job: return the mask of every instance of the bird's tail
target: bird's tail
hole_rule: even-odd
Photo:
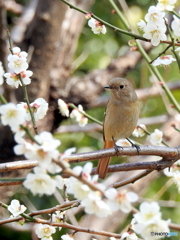
[[[101,159],[100,160],[98,164],[96,172],[102,180],[103,179],[106,177],[108,171],[108,167],[110,159],[110,157],[105,157]],[[114,143],[113,141],[109,141],[105,140],[104,143],[104,149],[109,148],[110,148],[114,147]]]

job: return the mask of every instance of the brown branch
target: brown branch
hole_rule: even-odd
[[[51,224],[51,226],[61,227],[70,229],[75,231],[76,232],[82,232],[90,234],[97,235],[112,237],[119,238],[121,237],[121,234],[117,234],[104,231],[97,231],[92,229],[86,228],[81,227],[72,225],[67,223],[51,223],[48,221],[36,218],[35,220],[37,220],[34,222],[38,223],[47,224]]]
[[[180,157],[176,158],[175,158],[167,160],[163,159],[158,161],[146,162],[127,163],[112,165],[110,165],[108,169],[108,173],[117,172],[127,171],[140,170],[146,169],[149,170],[155,170],[160,171],[168,167],[171,167],[173,163],[177,161],[179,158]],[[96,168],[94,168],[91,173],[92,175],[95,174],[96,174]]]
[[[70,209],[71,208],[79,206],[80,202],[81,201],[75,200],[74,201],[66,202],[61,205],[56,205],[58,206],[47,209],[36,211],[34,211],[26,215],[33,217],[34,216],[46,214],[51,214],[55,212],[55,211],[59,211],[59,210],[63,211],[67,209],[68,208]],[[22,220],[22,216],[17,216],[19,217],[15,217],[3,220],[0,221],[0,225],[2,225],[8,223]]]
[[[4,163],[0,164],[0,172],[5,172],[17,170],[22,169],[30,169],[38,165],[40,163],[36,160],[21,160],[23,161],[19,161]]]
[[[146,176],[152,172],[152,170],[146,170],[132,177],[122,181],[118,182],[115,183],[109,186],[109,188],[116,188],[121,187],[130,183],[133,183],[138,180]]]
[[[180,158],[180,147],[172,147],[156,146],[152,146],[146,145],[148,146],[139,146],[140,149],[139,154],[140,155],[148,155],[152,156],[153,155],[162,157],[167,160],[169,159]],[[76,163],[85,161],[94,160],[100,158],[111,156],[116,156],[117,154],[115,149],[113,148],[108,148],[110,149],[106,149],[89,152],[83,153],[73,154],[69,156],[65,159],[71,163]],[[133,147],[118,147],[118,152],[120,157],[120,155],[134,156],[138,155],[137,153],[137,149]]]
[[[171,229],[180,231],[180,225],[179,224],[171,223],[169,225],[170,230]]]
[[[12,179],[5,179],[2,181],[0,181],[0,186],[10,186],[17,185],[21,185],[24,180],[24,178],[20,178],[16,179],[14,177],[12,181]]]

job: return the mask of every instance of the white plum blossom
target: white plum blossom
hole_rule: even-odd
[[[51,226],[47,224],[40,224],[42,223],[38,224],[34,227],[36,227],[35,233],[37,234],[38,238],[45,239],[49,240],[53,238],[50,238],[52,234],[54,234],[56,231],[55,227]]]
[[[34,150],[33,144],[32,144],[29,142],[25,140],[25,139],[18,135],[14,135],[16,136],[15,140],[17,141],[18,145],[14,146],[14,151],[16,155],[23,155],[24,153],[25,157],[27,155],[28,157],[28,152],[33,152]]]
[[[74,194],[74,195],[76,198],[81,200],[87,198],[90,192],[91,194],[92,190],[85,184],[73,177],[70,177],[69,180],[69,186],[67,192],[68,190],[68,193]],[[94,183],[97,178],[97,175],[91,178],[90,172],[91,174],[92,168],[93,166],[91,162],[89,162],[85,164],[84,167],[78,166],[74,167],[73,170],[77,175],[81,176],[87,180]]]
[[[16,47],[12,49],[13,53],[8,56],[8,62],[9,60],[8,66],[9,68],[17,74],[18,74],[23,71],[26,71],[27,67],[28,69],[27,57],[27,53],[23,51],[20,50],[20,48]]]
[[[132,144],[126,139],[119,139],[116,143],[117,146],[123,147],[132,146]],[[133,142],[132,139],[131,141]]]
[[[41,119],[46,115],[48,108],[48,104],[43,98],[39,98],[37,99],[33,102],[30,105],[32,111],[34,115],[35,121],[37,121]],[[17,107],[23,109],[24,109],[25,113],[26,113],[25,118],[28,121],[32,120],[31,119],[31,117],[27,104],[28,103],[22,102],[18,104],[17,103]]]
[[[158,10],[157,7],[153,6],[152,6],[148,9],[148,13],[145,16],[145,18],[146,22],[157,25],[162,25],[164,24],[164,20],[163,18],[165,17],[165,13]]]
[[[3,75],[4,75],[4,71],[1,60],[0,63],[0,84],[1,86],[4,82]]]
[[[133,136],[138,137],[143,137],[144,136],[146,132],[145,133],[146,127],[144,124],[139,124],[135,129],[132,134]]]
[[[174,8],[174,6],[177,0],[158,0],[157,6],[156,6],[158,10],[163,11],[167,10],[168,11],[172,11]]]
[[[138,28],[142,30],[143,31],[145,31],[145,29],[147,25],[145,21],[144,20],[140,20],[137,24]]]
[[[18,88],[19,85],[21,85],[21,83],[19,79],[19,76],[15,73],[5,73],[4,76],[6,79],[7,84],[12,86],[16,88]]]
[[[47,169],[48,171],[48,166],[51,162],[52,159],[57,159],[59,155],[59,150],[58,152],[57,148],[60,144],[61,143],[60,140],[53,138],[52,134],[48,132],[44,131],[45,132],[41,132],[39,135],[35,135],[35,140],[41,145],[39,145],[36,143],[33,144],[33,151],[29,151],[24,155],[29,159],[36,159],[39,161],[39,165]]]
[[[145,22],[142,20],[138,23],[137,24],[140,29],[144,31],[143,37],[151,40],[151,44],[154,46],[158,46],[160,42],[161,41],[165,41],[167,38],[166,34],[165,34],[167,29],[164,21],[165,13],[158,10],[157,7],[153,6],[152,6],[148,9],[148,13],[145,16],[145,18],[146,22]]]
[[[84,184],[80,181],[73,177],[70,177],[69,182],[68,193],[73,194],[75,198],[82,200],[83,199],[87,198],[89,194],[91,191],[91,189],[85,184]]]
[[[31,83],[31,79],[30,78],[33,74],[33,72],[29,70],[25,71],[23,71],[20,73],[22,80],[25,86],[26,85],[27,85]]]
[[[158,46],[160,43],[160,41],[165,41],[167,38],[166,33],[165,35],[166,31],[166,26],[164,25],[160,26],[160,27],[153,24],[148,24],[145,30],[145,34],[144,32],[143,37],[151,40],[151,44],[154,46]]]
[[[25,212],[27,208],[23,205],[20,205],[19,201],[15,199],[13,199],[7,209],[12,213],[13,217],[16,217]]]
[[[61,212],[62,211],[56,211],[56,212],[52,214],[52,222],[55,223],[59,223],[63,222],[64,216],[66,212],[65,211]]]
[[[62,235],[61,238],[63,240],[74,240],[73,236],[72,236],[68,234],[64,235]]]
[[[101,33],[106,34],[107,31],[105,25],[104,25],[100,22],[97,20],[93,18],[92,18],[88,21],[88,25],[91,27],[91,31],[92,30],[94,34],[99,34]]]
[[[27,159],[36,159],[39,161],[39,165],[52,173],[56,173],[61,171],[61,168],[57,166],[57,170],[53,171],[54,167],[52,165],[51,167],[52,161],[52,159],[57,159],[59,156],[59,152],[56,148],[61,144],[60,140],[53,138],[52,134],[48,132],[44,131],[34,137],[35,139],[39,144],[35,143],[27,142],[25,139],[21,138],[15,140],[19,141],[17,145],[14,148],[14,150],[17,155],[21,155],[24,154]]]
[[[131,202],[136,202],[138,199],[138,195],[133,192],[127,192],[125,191],[119,192],[115,189],[113,188],[111,188],[105,191],[105,196],[109,199],[106,202],[108,206],[109,206],[112,211],[115,211],[119,209],[124,212],[127,213],[129,213],[131,210],[132,209]]]
[[[70,118],[75,118],[78,123],[81,119],[82,117],[82,114],[77,110],[79,109],[73,109],[71,113],[70,114]]]
[[[46,115],[48,108],[48,104],[43,98],[39,98],[37,99],[32,103],[30,105],[33,110],[34,116],[36,121],[40,120],[41,119]]]
[[[147,224],[146,223],[142,224],[143,223],[138,223],[134,225],[134,231],[139,234],[144,238],[142,239],[148,240],[152,240],[152,237],[151,232],[167,233],[167,235],[170,231],[169,227],[168,226],[170,222],[170,220],[164,220],[160,219],[157,221],[152,221]],[[153,236],[153,239],[157,240],[158,239],[162,239],[162,236],[158,234]]]
[[[64,217],[66,212],[65,211],[61,212],[62,211],[57,211],[51,215],[52,222],[55,223],[60,223],[64,222]],[[59,230],[63,229],[61,228],[63,227],[59,227]]]
[[[176,174],[179,175],[180,173],[180,160],[179,160],[173,164],[170,168],[165,168],[164,170],[164,174],[168,177],[173,177],[175,173]]]
[[[44,194],[48,195],[52,195],[55,192],[57,184],[56,180],[52,179],[48,174],[44,173],[38,168],[37,167],[34,169],[35,173],[29,173],[26,178],[26,179],[23,183],[24,187],[28,189],[32,192],[33,195],[37,195],[37,194],[41,196]]]
[[[163,132],[157,129],[155,129],[153,133],[151,133],[149,137],[149,142],[150,140],[151,144],[156,145],[161,145],[162,142]]]
[[[12,131],[15,132],[19,130],[19,126],[25,122],[25,114],[24,110],[20,109],[13,103],[6,103],[8,104],[1,105],[0,108],[1,120],[3,125],[9,125]]]
[[[155,222],[161,219],[161,216],[160,207],[157,202],[153,202],[149,203],[148,202],[144,202],[142,203],[141,204],[139,210],[140,210],[139,212],[134,214],[134,219],[135,217],[136,222],[144,224],[143,223],[149,224],[148,223],[152,221],[154,221]]]
[[[166,221],[161,219],[161,215],[160,208],[157,202],[153,202],[149,203],[147,202],[143,202],[140,206],[140,210],[139,212],[134,214],[134,222],[132,228],[136,233],[141,234],[142,238],[146,240],[151,240],[152,238],[151,232],[169,232],[169,228],[168,225],[170,222],[170,220],[166,220]],[[154,234],[153,239],[159,239],[163,237],[159,235],[155,235]]]
[[[59,110],[62,116],[70,117],[69,116],[69,111],[68,106],[62,99],[58,99],[58,104]]]
[[[164,55],[160,57],[159,57],[153,61],[152,65],[155,66],[161,66],[159,65],[164,66],[162,65],[166,66],[170,64],[174,61],[176,61],[175,57],[174,59],[172,55]]]
[[[73,168],[73,171],[78,175],[80,175],[85,178],[89,180],[91,179],[90,173],[91,173],[93,166],[92,162],[90,162],[86,163],[83,167],[81,166],[77,166]]]
[[[18,130],[14,135],[14,138],[17,143],[21,143],[24,142],[24,137],[26,133],[20,126]]]
[[[180,19],[177,17],[173,15],[174,20],[172,21],[171,26],[171,27],[173,31],[175,36],[179,37],[180,35]]]
[[[64,161],[62,160],[68,158],[68,156],[72,155],[70,154],[76,151],[76,148],[74,147],[69,149],[68,149],[63,153],[60,154],[60,160],[63,161],[64,165],[68,168],[70,166],[68,162],[64,160]],[[49,173],[53,174],[58,173],[62,171],[62,168],[55,163],[53,162],[51,162],[48,167],[48,169],[47,169]]]
[[[51,161],[48,165],[47,167],[45,166],[47,170],[49,173],[53,174],[60,173],[62,170],[62,168],[55,163]]]
[[[19,86],[19,85],[22,86],[22,84],[20,80],[20,76],[21,76],[22,82],[23,80],[24,85],[27,85],[31,83],[31,81],[30,77],[32,76],[33,72],[29,70],[25,71],[24,71],[20,73],[20,75],[19,77],[19,75],[15,73],[5,73],[4,76],[6,79],[7,84],[12,86],[16,88],[20,87]]]
[[[77,150],[75,149],[77,148],[74,147],[70,148],[66,150],[65,151],[65,152],[61,154],[60,159],[62,160],[68,158],[68,156],[69,156]]]
[[[68,190],[69,186],[69,179],[67,178],[63,178],[59,175],[57,175],[53,178],[56,180],[57,188],[61,189],[65,188],[63,187],[66,186]]]
[[[76,118],[76,120],[79,124],[79,126],[83,127],[87,124],[88,120],[83,114],[84,112],[82,105],[78,105],[78,109],[73,109],[71,113],[70,114],[70,118]]]
[[[79,126],[81,127],[85,127],[83,126],[87,125],[88,121],[88,118],[87,118],[83,116],[82,117],[79,122]]]
[[[87,198],[83,199],[81,202],[82,206],[86,207],[85,208],[85,212],[89,214],[94,214],[101,218],[106,217],[110,214],[111,214],[111,211],[108,205],[103,201],[102,200],[99,192],[93,192],[89,193]]]

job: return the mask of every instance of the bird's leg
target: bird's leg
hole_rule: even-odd
[[[119,156],[119,152],[118,147],[122,148],[123,149],[122,147],[117,145],[115,141],[113,135],[112,138],[114,144],[114,148],[116,152],[117,158]]]
[[[129,138],[125,138],[131,143],[132,147],[135,147],[137,151],[137,152],[139,156],[140,148],[140,147],[132,142]]]

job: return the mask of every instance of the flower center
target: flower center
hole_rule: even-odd
[[[8,111],[8,116],[12,118],[12,117],[16,117],[17,115],[17,111],[13,109],[12,109]]]

